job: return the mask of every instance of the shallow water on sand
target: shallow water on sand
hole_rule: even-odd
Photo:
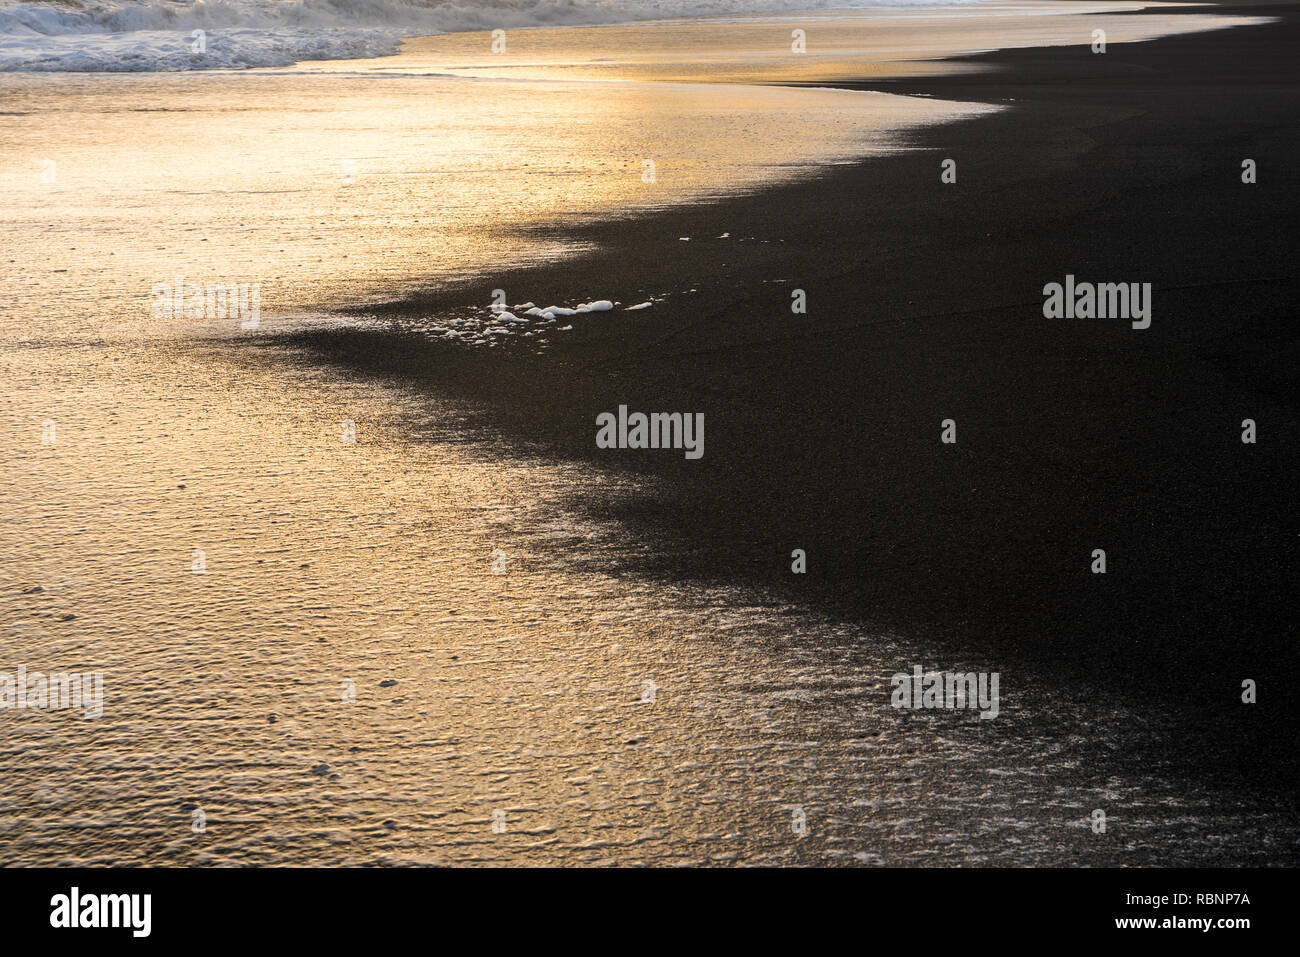
[[[1162,718],[1043,685],[1008,662],[934,658],[925,641],[776,604],[760,594],[649,581],[626,570],[650,544],[577,515],[568,503],[654,493],[646,485],[533,456],[470,424],[470,408],[329,370],[277,343],[274,327],[151,321],[149,284],[172,278],[261,281],[267,312],[313,309],[564,251],[563,236],[539,226],[759,184],[892,144],[897,125],[954,114],[946,104],[814,91],[523,83],[342,73],[2,79],[6,308],[0,338],[5,388],[0,409],[0,671],[104,671],[104,716],[89,721],[70,711],[0,710],[0,861],[7,864],[246,863],[1156,863],[1271,860],[1275,827],[1124,756],[1160,739]],[[897,711],[889,706],[891,673],[927,668],[1001,672],[1002,716],[985,722],[973,711]],[[638,158],[668,141],[675,148],[647,197]],[[1109,809],[1106,836],[1088,827],[1092,808]],[[55,181],[41,184],[42,158],[54,159]],[[206,813],[206,831],[192,831],[192,805]]]
[[[0,75],[9,114],[1,118],[0,167],[6,170],[0,216],[7,239],[6,287],[13,319],[29,318],[30,329],[8,322],[0,336],[35,339],[70,327],[135,333],[150,316],[155,282],[258,282],[263,314],[363,302],[569,252],[564,229],[583,220],[771,185],[828,164],[894,148],[906,128],[989,110],[875,93],[724,86],[486,80],[406,75],[210,74],[91,76]]]
[[[173,348],[161,340],[131,351],[83,344],[21,378],[6,400],[3,570],[4,668],[105,673],[104,716],[90,721],[67,711],[4,711],[0,831],[5,863],[746,863],[1150,863],[1275,854],[1276,829],[1124,757],[1160,739],[1160,719],[1046,686],[1006,662],[936,659],[918,636],[906,639],[725,589],[665,586],[622,571],[645,544],[575,517],[566,504],[645,493],[628,482],[512,452],[482,433],[467,438],[464,409],[363,381],[341,379],[273,348],[255,361],[232,361],[226,342]],[[1001,672],[1001,715],[987,722],[974,711],[895,711],[889,676],[913,667]],[[54,446],[33,441],[35,413],[60,424]],[[1109,836],[1090,831],[1092,809],[1108,809]],[[340,419],[356,421],[356,443],[343,444]],[[191,832],[193,804],[206,813],[206,832]],[[496,810],[506,812],[504,834],[491,829]],[[807,819],[806,837],[793,830],[797,810]],[[504,573],[493,572],[494,550],[504,551]]]
[[[782,15],[739,15],[642,24],[622,24],[564,30],[507,31],[505,51],[493,52],[490,37],[481,33],[455,33],[408,40],[400,57],[301,64],[297,69],[331,73],[358,69],[386,73],[437,72],[450,75],[505,78],[630,79],[666,82],[811,83],[882,76],[930,75],[972,71],[977,68],[945,59],[992,50],[1056,46],[1092,46],[1096,29],[1104,32],[1107,48],[1160,36],[1262,22],[1260,17],[1215,15],[1170,17],[1159,12],[1162,4],[1134,2],[1093,3],[1068,0],[981,1],[949,6],[906,5],[848,10],[792,11]]]

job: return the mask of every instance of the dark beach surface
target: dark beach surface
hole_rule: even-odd
[[[650,493],[572,502],[644,543],[628,573],[744,584],[878,628],[929,636],[934,667],[973,649],[1000,663],[1004,690],[1027,670],[1131,707],[1173,712],[1180,727],[1158,757],[1233,796],[1294,786],[1294,596],[1300,535],[1295,523],[1298,336],[1295,313],[1300,139],[1300,4],[1230,8],[1280,18],[1280,22],[1135,43],[1006,51],[964,58],[982,72],[862,83],[859,88],[1010,106],[996,115],[927,129],[907,139],[911,149],[756,194],[565,231],[593,252],[372,309],[393,328],[296,333],[289,344],[352,375],[390,379],[471,403],[481,428],[510,447],[652,477]],[[484,310],[494,288],[541,305],[605,296],[629,304],[656,297],[653,309],[580,316],[544,357],[508,344],[486,355],[402,329],[407,319]],[[705,413],[705,456],[693,462],[674,451],[597,450],[596,415],[618,409]],[[1151,282],[1152,326],[1136,331],[1123,319],[1044,319],[1042,287],[1071,275],[1088,282]],[[807,575],[790,573],[794,548],[807,550]],[[957,184],[939,181],[943,159],[957,160]],[[808,314],[791,314],[792,290],[806,290]],[[957,422],[957,444],[940,443],[941,420]],[[1258,682],[1258,704],[1241,703],[1242,680]],[[1256,420],[1258,443],[1242,444],[1242,419]],[[1258,183],[1242,184],[1242,160],[1257,162]],[[1107,574],[1090,572],[1095,548],[1106,550]]]

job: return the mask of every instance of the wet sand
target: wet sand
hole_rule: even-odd
[[[319,218],[308,203],[229,205],[185,237],[153,238],[186,211],[162,215],[148,203],[167,175],[102,198],[65,195],[97,215],[129,212],[116,259],[88,268],[109,233],[68,214],[24,257],[5,349],[3,648],[7,668],[104,671],[104,716],[29,709],[4,712],[0,830],[5,865],[1264,865],[1296,862],[1287,618],[1294,573],[1290,303],[1295,12],[1271,6],[1287,22],[1088,52],[1082,46],[979,56],[879,87],[1004,108],[994,115],[906,134],[903,151],[797,178],[820,152],[761,193],[603,218],[583,205],[581,222],[516,216],[481,236],[486,265],[523,256],[535,264],[342,318],[310,315],[313,302],[349,303],[375,286],[400,291],[467,258],[437,225],[463,194],[439,195],[421,144],[456,149],[433,108],[396,155],[409,177],[364,175],[345,187],[302,172],[338,166],[312,110],[401,109],[441,80],[394,95],[367,74],[324,78],[297,73],[131,81],[133,90],[207,90],[166,122],[227,131],[225,111],[259,105],[220,93],[228,85],[282,104],[249,111],[249,129],[310,133],[247,169],[322,195]],[[141,269],[188,252],[224,275],[260,256],[293,321],[266,320],[257,333],[148,325]],[[484,313],[494,287],[513,301],[656,300],[648,310],[568,317],[571,333],[464,348],[430,336],[450,320]],[[706,413],[705,457],[596,450],[595,415],[618,407]],[[1040,289],[1065,276],[1156,284],[1153,325],[1042,319]],[[890,708],[890,675],[916,667],[1001,673],[1001,714]],[[107,124],[131,140],[121,88],[92,78],[82,137]],[[490,153],[528,144],[504,109],[482,133]],[[597,112],[571,181],[591,184],[602,157]],[[119,182],[60,161],[60,183]],[[1237,703],[1242,672],[1260,681],[1259,705]],[[1259,161],[1260,184],[1239,183],[1241,156]],[[1259,444],[1237,441],[1244,416],[1259,421]],[[1088,573],[1092,548],[1107,548],[1108,575]],[[790,575],[791,549],[807,549],[808,574]],[[942,158],[958,159],[958,184],[939,182]],[[809,314],[790,314],[792,289],[807,290]],[[959,423],[956,447],[938,441],[946,417]],[[389,231],[374,210],[410,209]],[[37,427],[48,415],[59,440],[46,446]]]
[[[544,360],[504,349],[488,358],[398,333],[324,331],[298,339],[334,364],[473,400],[483,425],[546,455],[654,477],[653,491],[571,503],[652,543],[637,570],[671,580],[743,582],[880,627],[924,628],[937,644],[1008,654],[1050,679],[1129,706],[1159,700],[1186,724],[1158,746],[1196,779],[1234,790],[1246,780],[1265,787],[1294,781],[1290,616],[1298,544],[1293,527],[1296,406],[1287,386],[1296,369],[1294,223],[1297,88],[1293,53],[1300,29],[1294,5],[1231,8],[1284,18],[1280,23],[1113,46],[1101,57],[1085,46],[1007,51],[962,59],[978,72],[835,85],[1014,106],[1002,113],[914,134],[915,152],[872,160],[764,193],[580,230],[595,253],[392,304],[377,315],[394,323],[482,307],[495,286],[540,304],[602,294],[632,303],[656,296],[654,308],[583,323]],[[706,412],[708,453],[698,462],[673,454],[600,452],[593,444],[595,415],[618,408]],[[1153,325],[1140,331],[1119,320],[1044,320],[1041,287],[1065,277],[1154,284]],[[1241,704],[1243,677],[1267,689],[1267,703]],[[958,160],[958,184],[940,184],[940,160]],[[790,574],[791,549],[808,551],[808,575]],[[790,314],[792,289],[807,290],[808,315]],[[959,423],[955,447],[939,442],[943,418]],[[1108,574],[1090,573],[1092,549],[1107,550]],[[1242,418],[1259,423],[1259,443],[1241,443]],[[1259,183],[1241,183],[1242,159],[1258,162]]]

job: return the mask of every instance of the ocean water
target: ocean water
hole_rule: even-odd
[[[647,542],[573,512],[568,503],[654,493],[644,483],[534,456],[471,424],[473,410],[454,401],[328,370],[280,340],[280,329],[356,321],[331,312],[432,284],[481,283],[485,325],[494,268],[570,255],[564,225],[755,188],[906,144],[906,129],[988,109],[874,94],[682,82],[682,43],[695,47],[690,69],[735,70],[755,57],[752,22],[611,27],[605,42],[642,51],[630,76],[612,76],[586,31],[520,31],[543,55],[510,77],[464,59],[465,35],[422,41],[395,58],[250,72],[0,75],[0,208],[5,298],[0,324],[0,672],[103,672],[104,712],[0,709],[0,864],[699,864],[1158,863],[1273,860],[1286,836],[1253,805],[1228,806],[1148,758],[1174,718],[1076,694],[970,650],[937,660],[929,634],[896,634],[782,604],[758,592],[649,581],[632,571]],[[1002,717],[889,708],[891,674],[913,668],[1001,672]],[[188,280],[260,284],[262,324],[154,316],[155,284]],[[1092,809],[1110,808],[1110,837],[1092,833]],[[562,335],[534,320],[509,334]],[[667,50],[655,79],[644,50]],[[575,288],[570,305],[611,291]]]
[[[451,32],[508,29],[567,24],[613,23],[710,14],[758,13],[826,7],[942,7],[971,3],[979,0],[655,0],[476,0],[471,4],[445,0],[36,0],[0,0],[0,70],[97,71],[179,71],[285,65],[299,60],[352,58],[396,53],[401,38]]]

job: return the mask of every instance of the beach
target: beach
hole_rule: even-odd
[[[1120,67],[1082,48],[993,53],[965,59],[980,72],[852,85],[963,102],[1018,103],[1015,109],[943,126],[913,138],[926,153],[879,159],[727,205],[671,211],[630,234],[620,225],[593,228],[585,237],[602,251],[563,268],[498,276],[500,284],[547,303],[571,288],[616,288],[629,302],[662,293],[656,275],[688,278],[649,315],[589,326],[540,364],[515,363],[508,378],[449,368],[441,358],[407,356],[400,364],[428,381],[450,381],[493,406],[493,422],[535,442],[541,434],[571,457],[662,476],[672,491],[615,513],[673,541],[663,574],[755,578],[771,588],[932,621],[938,608],[1051,664],[1091,677],[1105,660],[1107,680],[1179,698],[1186,684],[1284,665],[1285,627],[1279,613],[1295,553],[1284,529],[1292,415],[1285,382],[1297,346],[1281,315],[1294,284],[1278,197],[1243,193],[1225,144],[1286,157],[1284,60],[1255,55],[1250,28],[1127,46]],[[714,458],[702,465],[664,456],[615,459],[594,448],[581,424],[618,405],[714,409]],[[1161,289],[1160,319],[1141,332],[1122,322],[1042,321],[1040,287],[1071,274],[1126,275],[1126,264]],[[1272,450],[1238,460],[1243,406],[1265,406],[1283,427]],[[1092,540],[1117,542],[1134,561],[1104,584],[1086,572]],[[804,581],[788,576],[786,543],[811,542],[822,566]],[[940,189],[940,159],[960,154],[978,181],[966,191]],[[338,345],[322,334],[325,352],[363,362],[370,347],[394,370],[381,337]],[[391,304],[385,318],[462,307],[453,293]],[[941,446],[939,422],[952,415],[980,451]],[[818,289],[807,319],[789,313],[790,290]],[[1229,695],[1209,723],[1236,728],[1244,718]]]
[[[10,233],[47,237],[6,256],[14,317],[5,328],[5,655],[29,668],[104,671],[105,715],[7,711],[0,821],[6,864],[1247,865],[1295,864],[1289,605],[1295,581],[1294,255],[1298,8],[1292,4],[1071,13],[1082,27],[1103,16],[1112,39],[1104,55],[1027,29],[1005,48],[925,60],[916,38],[872,59],[844,24],[824,61],[756,62],[749,33],[727,54],[712,52],[731,24],[536,29],[535,55],[498,69],[480,32],[409,40],[402,55],[185,78],[170,129],[242,131],[258,178],[251,188],[238,155],[196,170],[179,147],[171,180],[141,187],[121,160],[119,238],[99,226],[49,233],[29,204],[5,217]],[[260,326],[149,314],[151,284],[177,276],[264,281]],[[999,715],[891,707],[892,677],[918,669],[1001,675]],[[598,447],[597,417],[620,409],[704,415],[703,454]],[[1044,316],[1043,286],[1068,280],[1150,283],[1150,322]],[[458,84],[492,87],[475,151],[447,144]],[[368,164],[355,127],[329,128],[324,101],[371,116],[382,99],[393,135]],[[114,135],[101,101],[131,109],[90,74],[72,127]],[[559,144],[511,121],[538,90],[572,139]],[[536,151],[551,187],[514,194],[472,185],[497,182]],[[297,180],[302,191],[270,206],[212,203]],[[48,109],[48,80],[16,73],[9,94]],[[632,35],[664,38],[629,66],[605,56]],[[614,308],[539,317],[522,308],[602,301]],[[135,97],[176,97],[149,75],[129,78]],[[291,121],[299,132],[276,150],[257,149]],[[714,135],[674,139],[674,115]],[[811,48],[834,12],[808,15]],[[53,223],[82,215],[71,192]],[[1242,703],[1242,680],[1258,682],[1259,703]],[[88,275],[117,250],[130,262]]]

